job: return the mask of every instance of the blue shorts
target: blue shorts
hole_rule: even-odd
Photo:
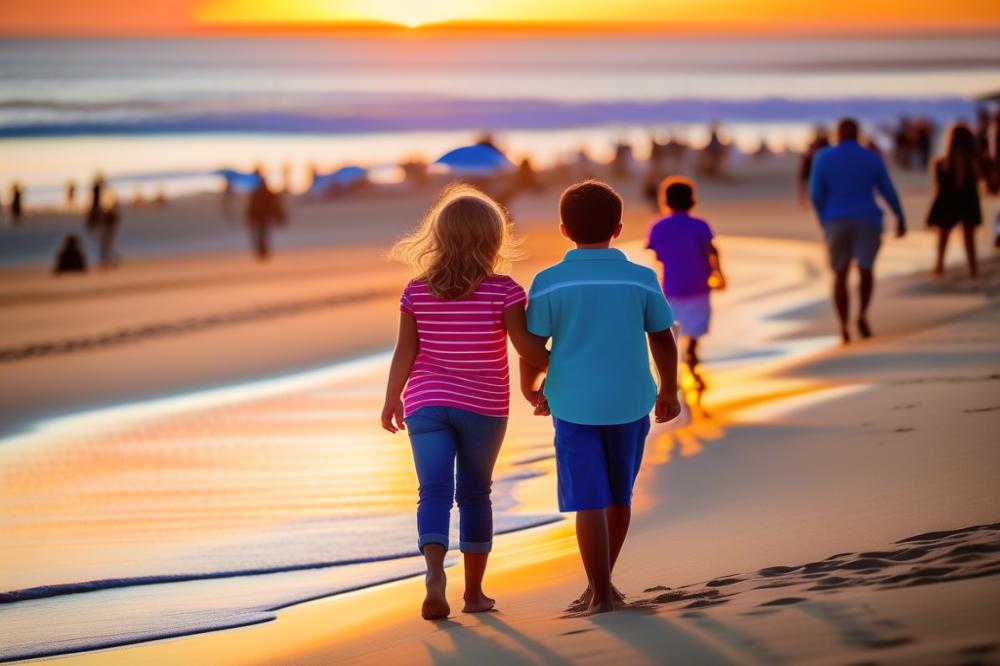
[[[697,339],[708,333],[711,314],[710,295],[706,294],[684,297],[675,297],[669,298],[669,304],[680,327],[680,335]]]
[[[649,417],[645,416],[633,422],[615,425],[581,425],[554,418],[559,510],[565,512],[606,508],[611,505],[630,505],[633,487],[642,459],[645,440],[651,427]]]

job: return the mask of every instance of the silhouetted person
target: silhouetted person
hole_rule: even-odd
[[[99,220],[96,229],[98,235],[99,251],[99,260],[101,268],[110,268],[118,263],[118,256],[115,250],[115,244],[121,217],[119,204],[117,198],[113,193],[105,194],[106,204],[101,209]]]
[[[161,208],[166,206],[168,202],[168,198],[166,190],[163,186],[159,186],[151,202],[156,206]]]
[[[927,219],[928,225],[938,229],[938,239],[936,261],[933,273],[936,277],[943,275],[945,254],[949,237],[956,226],[961,225],[963,229],[969,276],[975,278],[977,274],[977,265],[975,239],[975,230],[983,222],[979,191],[981,173],[976,138],[968,124],[959,123],[952,128],[945,153],[934,165],[935,196]]]
[[[998,106],[993,119],[991,130],[992,135],[991,150],[989,158],[989,166],[992,167],[985,176],[988,192],[995,195],[1000,191],[1000,106]],[[1000,247],[1000,234],[997,234],[997,246]],[[997,220],[1000,221],[1000,215]]]
[[[515,178],[516,189],[523,191],[530,190],[536,190],[540,188],[540,183],[538,179],[537,174],[529,158],[525,157],[519,163]]]
[[[840,323],[840,333],[844,343],[851,341],[848,327],[849,303],[847,285],[849,266],[856,262],[860,273],[860,307],[856,328],[862,337],[870,337],[872,333],[867,318],[867,312],[874,286],[873,267],[881,241],[883,212],[876,203],[874,195],[877,191],[894,212],[897,220],[897,237],[902,237],[906,231],[905,218],[896,192],[882,158],[858,143],[859,129],[856,120],[848,118],[840,121],[837,128],[838,142],[836,146],[822,149],[815,158],[810,179],[810,196],[819,217],[826,239],[831,267],[835,274],[833,300]]]
[[[676,172],[682,170],[688,147],[686,141],[677,138],[676,136],[672,135],[664,147],[665,171],[670,172]]]
[[[575,178],[582,180],[590,179],[594,177],[594,162],[590,155],[586,145],[581,145],[578,150],[575,169],[576,173]]]
[[[615,150],[611,165],[611,175],[615,177],[624,177],[629,175],[630,165],[632,158],[632,145],[622,142],[615,143]]]
[[[976,151],[979,156],[990,155],[990,117],[988,109],[984,106],[977,108],[977,121],[974,138]]]
[[[94,178],[91,188],[91,199],[86,218],[86,225],[88,229],[95,229],[100,225],[103,212],[102,209],[102,203],[103,189],[105,184],[102,176],[98,173]]]
[[[233,183],[230,178],[225,178],[222,193],[222,204],[221,208],[224,219],[228,222],[234,221],[234,208],[236,193]]]
[[[711,124],[709,141],[703,149],[700,158],[699,171],[707,177],[711,178],[718,177],[722,172],[724,164],[729,148],[729,144],[722,141],[719,134],[720,124],[716,121]]]
[[[813,163],[816,155],[819,151],[830,146],[829,134],[825,126],[817,125],[812,139],[806,149],[801,156],[798,175],[798,189],[800,201],[804,204],[807,202],[808,198],[809,181]]]
[[[76,184],[74,180],[71,179],[67,181],[65,189],[65,206],[68,211],[74,211],[76,207]]]
[[[917,166],[925,171],[930,163],[935,127],[929,119],[925,118],[921,118],[915,123],[914,130],[914,149],[918,162]]]
[[[907,169],[911,167],[912,147],[913,132],[910,119],[906,116],[902,116],[893,134],[893,153],[894,159],[897,165],[902,168]]]
[[[486,146],[490,147],[499,152],[499,149],[496,144],[495,139],[492,133],[483,131],[477,136],[475,141],[475,145]]]
[[[54,274],[81,272],[86,272],[86,261],[81,246],[80,239],[76,234],[71,234],[66,236],[55,258],[55,264],[53,270]]]
[[[23,216],[23,190],[20,184],[16,182],[11,185],[10,215],[14,225],[20,224]]]
[[[255,254],[259,260],[266,260],[271,255],[270,240],[271,227],[285,224],[286,218],[279,196],[269,189],[266,180],[258,170],[259,184],[251,194],[246,214],[247,222],[250,228],[253,248]]]

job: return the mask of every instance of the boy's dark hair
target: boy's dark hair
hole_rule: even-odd
[[[563,192],[559,205],[561,221],[571,239],[575,242],[584,244],[601,243],[611,239],[615,230],[622,220],[623,203],[621,198],[611,186],[597,180],[587,180],[572,185]]]
[[[695,188],[693,182],[686,178],[677,176],[673,176],[665,179],[661,182],[660,189],[660,203],[670,209],[677,211],[688,211],[693,208],[696,202]]]

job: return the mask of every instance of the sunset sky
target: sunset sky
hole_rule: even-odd
[[[2,0],[0,7],[0,31],[6,34],[131,34],[200,32],[230,26],[265,28],[274,24],[340,27],[369,22],[388,22],[410,27],[450,21],[523,25],[580,23],[639,28],[768,31],[795,29],[830,31],[1000,28],[1000,3],[995,0],[840,0],[836,3],[806,2],[799,0],[618,0],[612,4],[602,0],[161,0],[139,3],[129,0]]]

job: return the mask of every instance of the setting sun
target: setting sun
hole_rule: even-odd
[[[457,20],[482,19],[486,17],[474,3],[457,0],[431,0],[418,3],[407,0],[348,0],[344,2],[334,3],[311,0],[301,0],[289,3],[278,3],[267,0],[207,0],[195,8],[195,20],[208,23],[222,22],[226,23],[239,22],[252,23],[273,21],[294,23],[303,22],[380,22],[393,23],[413,28],[426,24]]]
[[[345,4],[353,5],[361,18],[397,23],[413,28],[432,23],[472,18],[476,15],[470,8],[474,8],[474,3],[457,0],[442,0],[418,2],[407,0],[359,0]]]

